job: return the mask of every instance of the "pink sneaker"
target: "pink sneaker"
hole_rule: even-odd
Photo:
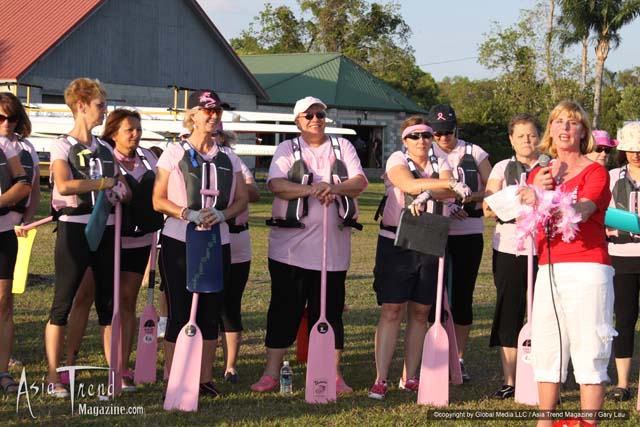
[[[263,375],[259,380],[259,381],[254,384],[250,387],[252,391],[259,392],[264,392],[273,391],[277,389],[279,385],[278,381],[272,377],[267,375]]]
[[[342,377],[336,377],[336,393],[339,394],[345,394],[352,393],[353,389],[347,385]]]
[[[381,380],[379,381],[378,381],[373,385],[369,391],[368,396],[370,398],[378,400],[383,400],[385,397],[387,393],[387,385],[386,381],[382,380]]]
[[[419,380],[417,377],[413,377],[407,380],[403,378],[400,379],[399,385],[399,389],[417,393],[418,392],[419,384]]]

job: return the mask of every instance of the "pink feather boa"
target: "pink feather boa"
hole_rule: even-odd
[[[531,188],[536,192],[537,206],[526,206],[520,210],[516,228],[516,236],[518,250],[524,250],[527,237],[531,236],[533,238],[539,225],[543,227],[549,222],[551,226],[551,237],[561,235],[562,240],[568,243],[575,239],[578,228],[578,225],[582,218],[580,214],[575,211],[572,204],[576,201],[574,192],[564,192],[562,186],[551,191],[541,189],[532,185]]]

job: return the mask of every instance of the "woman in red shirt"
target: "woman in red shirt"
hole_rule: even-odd
[[[580,105],[570,101],[563,101],[550,113],[540,150],[556,158],[548,167],[538,168],[532,172],[528,182],[542,189],[551,190],[557,187],[565,193],[571,193],[573,197],[573,208],[581,217],[575,237],[571,242],[565,242],[560,234],[553,231],[557,218],[552,218],[548,224],[539,224],[537,232],[537,248],[539,256],[539,269],[536,280],[532,319],[532,350],[534,371],[538,387],[541,410],[554,410],[558,401],[561,381],[566,380],[568,359],[572,359],[576,381],[580,385],[581,405],[584,410],[596,411],[602,407],[605,390],[604,383],[609,381],[607,371],[613,335],[613,271],[607,250],[604,223],[604,217],[611,195],[609,188],[609,176],[605,168],[584,156],[592,149],[593,142],[588,117]],[[532,188],[520,189],[521,201],[530,205],[537,205],[536,194]],[[537,427],[552,426],[552,419],[540,419]]]

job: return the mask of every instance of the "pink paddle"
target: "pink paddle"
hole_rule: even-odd
[[[457,342],[452,314],[451,313],[448,300],[448,296],[446,288],[444,288],[443,305],[446,315],[445,327],[449,341],[449,363],[451,383],[455,385],[459,385],[463,383],[461,367],[459,361]]]
[[[20,227],[21,230],[26,231],[27,231],[34,228],[52,221],[53,220],[53,216],[49,216],[24,226]]]
[[[320,308],[319,320],[314,324],[309,337],[309,344],[306,377],[305,398],[306,403],[320,403],[325,404],[336,399],[336,382],[337,372],[335,362],[335,341],[334,332],[326,317],[327,239],[328,206],[324,206],[323,211],[323,235],[322,258]]]
[[[157,232],[156,232],[151,246],[150,261],[150,268],[148,280],[148,303],[141,315],[139,323],[138,340],[134,379],[135,384],[148,383],[154,383],[156,379],[157,347],[158,347],[157,336],[157,328],[158,318],[157,313],[153,304],[154,297],[155,275],[157,248]]]
[[[514,398],[515,402],[534,406],[539,404],[538,392],[537,385],[534,379],[534,374],[531,362],[531,335],[532,313],[533,291],[533,252],[534,240],[531,236],[528,258],[527,299],[527,322],[522,328],[518,336],[518,342],[516,368],[515,393]]]
[[[443,289],[444,273],[444,257],[439,257],[438,262],[438,274],[435,321],[427,332],[424,340],[417,403],[421,405],[427,405],[439,407],[448,406],[449,392],[449,341],[446,330],[441,323]]]
[[[188,322],[181,331],[176,342],[173,360],[171,367],[164,405],[165,410],[197,411],[198,407],[199,390],[203,345],[203,341],[201,333],[196,323],[196,317],[199,294],[194,292],[192,298],[190,317]]]
[[[113,382],[114,394],[120,394],[122,387],[122,352],[120,308],[120,276],[121,216],[121,204],[116,202],[115,209],[115,231],[114,254],[114,284],[113,311],[111,325],[111,344],[109,365],[112,371],[109,379]]]

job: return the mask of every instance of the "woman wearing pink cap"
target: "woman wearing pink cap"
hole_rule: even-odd
[[[607,132],[603,130],[593,130],[592,134],[595,145],[593,151],[592,151],[586,155],[589,159],[603,166],[607,165],[610,153],[618,144],[618,140],[612,140]]]
[[[609,395],[612,400],[625,401],[630,399],[629,380],[634,344],[635,327],[638,316],[638,300],[640,293],[640,236],[619,230],[607,229],[609,245],[608,249],[615,272],[614,281],[614,310],[616,322],[615,329],[619,334],[612,340],[618,379],[616,387]],[[640,122],[630,122],[618,131],[617,162],[620,167],[614,169],[609,172],[612,195],[610,206],[638,213],[638,202],[640,202]]]
[[[310,96],[297,101],[293,113],[301,136],[282,142],[278,147],[271,163],[267,181],[268,188],[274,193],[273,218],[267,222],[272,225],[269,241],[269,269],[271,277],[271,299],[267,317],[267,331],[265,340],[267,359],[265,370],[259,381],[251,386],[252,391],[263,392],[274,390],[278,387],[279,370],[288,347],[294,342],[305,305],[309,308],[309,328],[313,326],[319,317],[320,305],[320,276],[322,260],[323,208],[328,208],[327,269],[327,289],[326,316],[335,333],[336,362],[338,366],[336,382],[337,393],[352,392],[351,388],[346,385],[339,370],[339,363],[343,347],[344,334],[342,320],[345,292],[345,280],[350,261],[351,228],[360,226],[356,223],[357,212],[352,209],[355,200],[366,187],[368,183],[353,145],[345,139],[329,137],[325,134],[326,105],[319,99]]]
[[[422,117],[414,116],[407,119],[401,127],[402,139],[406,152],[396,151],[387,160],[385,173],[382,177],[385,183],[385,195],[378,212],[382,213],[377,248],[373,287],[382,310],[375,337],[376,381],[367,394],[371,399],[384,400],[388,389],[387,380],[403,317],[406,311],[408,317],[405,335],[404,368],[402,377],[399,382],[399,388],[414,393],[418,391],[419,383],[417,372],[420,363],[424,337],[427,330],[429,312],[436,299],[438,257],[395,246],[394,242],[402,210],[408,206],[416,216],[426,205],[432,212],[436,201],[454,197],[466,198],[472,192],[465,184],[452,180],[451,168],[445,158],[430,158],[429,153],[434,133]]]

